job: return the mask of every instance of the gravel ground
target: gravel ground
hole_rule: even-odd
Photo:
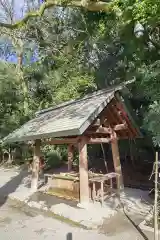
[[[0,233],[1,239],[10,240],[54,240],[52,239],[61,240],[90,240],[88,239],[97,240],[132,240],[130,239],[137,240],[141,240],[143,239],[139,233],[135,229],[129,225],[128,229],[125,221],[125,226],[124,226],[120,230],[118,226],[115,226],[119,223],[117,221],[115,225],[109,222],[104,226],[103,231],[105,234],[95,231],[85,230],[77,227],[73,227],[67,224],[55,219],[37,214],[32,215],[32,212],[24,212],[20,209],[12,207],[7,202],[1,206],[0,211]],[[109,232],[106,235],[105,229]]]
[[[1,167],[0,170],[0,239],[5,240],[54,240],[52,239],[61,240],[89,240],[90,237],[93,240],[141,240],[145,239],[129,221],[123,215],[119,215],[105,221],[105,222],[100,230],[101,234],[96,231],[92,230],[86,230],[76,227],[70,225],[53,218],[42,216],[42,211],[34,213],[32,210],[26,212],[26,211],[18,206],[18,208],[13,207],[7,199],[7,197],[14,197],[18,200],[22,200],[31,195],[29,188],[29,184],[28,180],[27,172],[17,169],[6,169]],[[135,198],[128,198],[133,201],[126,202],[129,209],[136,206],[135,211],[137,215],[137,209],[141,210],[141,205],[139,199],[135,202]],[[152,236],[148,238],[145,238],[149,240],[153,239]],[[141,195],[139,191],[138,196]],[[70,213],[73,215],[73,212]],[[126,195],[124,198],[126,199]]]
[[[88,238],[100,240],[106,239],[106,235],[100,234],[96,233],[98,232],[85,230],[75,227],[73,227],[67,224],[55,219],[43,216],[38,214],[32,217],[32,212],[28,212],[26,213],[19,209],[11,206],[6,202],[0,209],[0,229],[1,239],[10,240],[26,240],[30,239],[32,240],[36,239],[40,240],[42,239],[51,240],[55,239],[59,240],[63,240],[65,239],[70,240],[77,239],[75,240],[86,239],[90,239]]]

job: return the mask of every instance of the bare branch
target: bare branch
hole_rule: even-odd
[[[40,6],[39,10],[27,13],[23,19],[16,22],[17,23],[12,24],[1,22],[0,23],[0,27],[3,27],[11,29],[15,29],[20,27],[26,24],[30,18],[39,17],[40,17],[44,14],[45,10],[56,6],[62,6],[67,7],[65,6],[74,7],[80,7],[85,9],[89,11],[93,11],[98,12],[100,11],[105,12],[109,12],[114,10],[113,3],[113,2],[108,3],[110,2],[96,1],[91,1],[87,2],[84,6],[83,1],[74,0],[72,1],[66,0],[47,0]]]

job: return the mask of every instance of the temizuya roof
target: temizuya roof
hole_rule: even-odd
[[[82,135],[85,131],[92,123],[103,110],[110,102],[114,98],[115,94],[123,88],[122,84],[121,86],[111,88],[98,91],[88,95],[81,99],[66,102],[55,107],[43,110],[37,113],[35,118],[29,121],[9,135],[5,139],[5,141],[10,142],[26,141],[38,139],[53,138],[61,137]]]

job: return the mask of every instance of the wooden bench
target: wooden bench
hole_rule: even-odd
[[[92,193],[93,202],[96,201],[101,201],[102,206],[104,204],[104,200],[107,198],[109,193],[115,193],[115,191],[113,189],[113,179],[116,178],[116,180],[119,176],[119,174],[112,172],[113,173],[109,173],[99,177],[94,177],[89,179],[89,182],[93,184],[93,188]],[[96,189],[95,185],[97,182],[100,183],[100,188],[96,193]],[[107,188],[107,191],[104,190],[104,188]],[[106,183],[107,181],[107,185]]]

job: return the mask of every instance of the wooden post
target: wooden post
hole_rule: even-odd
[[[155,168],[155,192],[154,207],[154,240],[158,240],[158,152],[156,152]]]
[[[73,145],[68,145],[68,171],[71,171],[72,169],[73,157],[74,151],[73,153],[74,149]]]
[[[38,187],[39,170],[40,156],[40,148],[41,142],[38,138],[36,141],[35,139],[34,153],[33,160],[32,173],[31,188],[32,191],[36,191]]]
[[[117,188],[120,190],[124,189],[123,180],[122,172],[121,167],[119,152],[118,145],[118,141],[115,135],[112,139],[111,144],[112,152],[114,167],[116,173],[119,174],[119,177],[117,177]]]
[[[81,205],[85,205],[89,203],[89,187],[88,170],[87,152],[87,145],[85,139],[86,138],[82,138],[78,145],[79,149],[79,172],[80,190],[80,203]]]

